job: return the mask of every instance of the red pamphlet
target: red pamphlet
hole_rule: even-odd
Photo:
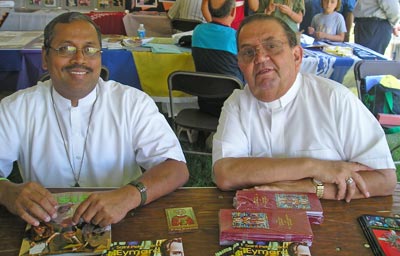
[[[308,217],[311,224],[321,224],[323,221],[323,211],[322,206],[318,198],[315,193],[306,193],[284,192],[263,191],[253,190],[238,190],[234,199],[234,208],[243,210],[250,209],[282,209],[298,211],[305,211]]]
[[[253,210],[221,209],[219,213],[220,241],[220,245],[229,245],[239,241],[249,240],[256,241],[280,241],[304,243],[311,247],[313,236],[311,227],[306,214],[304,211],[269,210],[265,209]]]

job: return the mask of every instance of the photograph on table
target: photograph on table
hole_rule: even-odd
[[[156,1],[158,0],[135,0],[136,6],[137,7],[157,7],[158,2]]]
[[[44,2],[44,6],[47,7],[56,7],[57,1],[58,0],[45,0]]]

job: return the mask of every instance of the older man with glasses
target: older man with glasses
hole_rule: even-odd
[[[238,62],[247,82],[245,89],[235,91],[224,103],[217,131],[213,139],[213,178],[218,187],[224,190],[249,189],[300,192],[314,192],[321,198],[350,202],[352,199],[388,195],[392,194],[396,185],[396,177],[394,165],[383,130],[375,118],[350,90],[336,82],[310,74],[299,74],[304,50],[296,43],[296,34],[286,23],[279,19],[261,14],[257,14],[244,19],[237,33],[238,55]]]
[[[130,210],[146,204],[182,186],[188,179],[188,171],[183,153],[175,134],[151,98],[143,92],[112,80],[106,81],[100,78],[101,64],[101,34],[95,23],[86,15],[76,12],[67,12],[53,19],[45,28],[42,55],[43,68],[48,70],[51,79],[2,99],[0,106],[0,204],[29,223],[35,226],[39,225],[39,221],[47,222],[57,217],[57,203],[46,187],[110,187],[118,189],[92,194],[78,206],[72,221],[77,224],[81,218],[86,222],[102,226],[106,226],[120,221]],[[18,162],[24,184],[16,184],[8,180],[14,161]]]

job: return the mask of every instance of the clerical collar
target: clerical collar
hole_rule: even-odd
[[[97,85],[88,95],[83,98],[80,99],[78,105],[79,107],[84,106],[91,106],[94,102],[96,100],[97,90],[96,91]],[[66,107],[71,107],[71,100],[68,99],[59,94],[54,88],[53,86],[52,88],[53,92],[53,96],[54,100],[57,104],[58,105]]]
[[[302,78],[302,74],[298,74],[294,83],[291,87],[283,96],[278,99],[271,102],[262,102],[260,101],[261,104],[268,108],[272,110],[280,108],[283,108],[291,102],[296,96],[300,88]]]

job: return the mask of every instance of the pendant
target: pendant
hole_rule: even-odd
[[[79,183],[77,181],[74,186],[75,187],[80,187]]]

